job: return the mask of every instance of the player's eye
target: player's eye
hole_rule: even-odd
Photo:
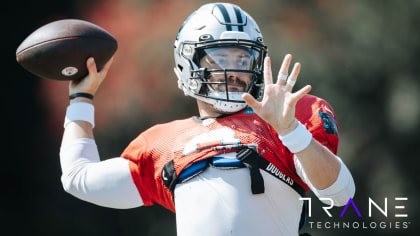
[[[245,67],[249,65],[250,60],[250,56],[248,55],[241,55],[239,58],[238,65],[242,67]]]
[[[216,63],[219,65],[224,65],[226,61],[223,57],[220,57],[216,59]]]

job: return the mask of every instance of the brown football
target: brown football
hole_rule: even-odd
[[[20,45],[16,51],[16,56],[17,62],[30,72],[42,78],[64,81],[71,80],[78,80],[87,75],[86,60],[90,57],[94,57],[98,70],[100,70],[104,65],[113,55],[117,49],[117,40],[109,33],[100,27],[92,23],[86,21],[74,19],[67,19],[53,22],[41,27],[28,36]]]

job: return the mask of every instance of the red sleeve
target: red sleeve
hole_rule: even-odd
[[[337,155],[338,144],[339,140],[338,131],[338,127],[334,112],[331,106],[324,100],[314,96],[310,95],[306,95],[297,103],[296,108],[296,117],[300,122],[306,126],[308,130],[313,134],[313,138],[325,146],[332,152]]]
[[[142,186],[144,182],[143,180],[149,178],[153,178],[153,174],[150,176],[151,173],[148,173],[147,168],[147,162],[146,164],[143,157],[147,152],[147,144],[146,139],[142,136],[144,135],[140,135],[130,143],[126,148],[121,155],[121,157],[125,158],[130,160],[129,165],[130,170],[133,181],[135,184],[145,206],[146,205],[153,205],[153,200],[152,202],[150,191],[151,191],[150,186],[146,187],[147,186]]]

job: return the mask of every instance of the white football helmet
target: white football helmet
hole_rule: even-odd
[[[187,95],[213,105],[219,111],[223,113],[231,113],[239,111],[247,106],[242,97],[243,92],[249,93],[258,100],[262,97],[264,88],[263,79],[263,61],[268,49],[264,44],[262,35],[257,24],[251,16],[236,5],[227,3],[210,3],[203,6],[189,16],[181,27],[176,38],[174,51],[175,59],[175,66],[174,71],[178,78],[178,86]],[[248,83],[240,82],[235,86],[231,86],[231,80],[228,87],[228,82],[234,73],[238,76],[244,76],[248,79]]]

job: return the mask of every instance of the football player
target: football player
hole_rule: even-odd
[[[142,133],[128,145],[120,157],[101,161],[92,131],[94,124],[94,108],[92,99],[111,66],[112,58],[99,73],[92,57],[86,62],[90,74],[80,82],[70,82],[70,103],[66,112],[65,129],[60,154],[63,187],[66,191],[83,200],[102,206],[122,209],[159,204],[176,213],[177,233],[181,236],[212,235],[297,235],[304,216],[304,203],[301,199],[309,189],[321,198],[329,198],[338,206],[344,205],[355,192],[354,181],[348,169],[341,159],[336,156],[338,143],[338,129],[333,109],[325,100],[308,94],[312,86],[307,85],[296,92],[292,92],[301,68],[299,63],[295,63],[289,74],[292,56],[286,54],[275,83],[272,76],[271,63],[260,29],[253,18],[238,6],[226,3],[210,3],[199,8],[185,21],[176,38],[174,47],[175,63],[174,71],[178,79],[178,86],[184,93],[197,101],[199,116],[154,126]]]

